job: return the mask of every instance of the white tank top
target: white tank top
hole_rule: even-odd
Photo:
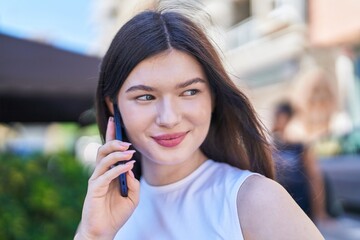
[[[163,186],[151,186],[142,178],[140,182],[140,202],[133,214],[123,227],[120,229],[115,237],[116,240],[138,240],[149,239],[160,240],[195,239],[199,240],[206,239],[243,239],[241,228],[239,221],[237,209],[237,196],[239,188],[248,177],[254,173],[236,168],[224,163],[216,162],[212,160],[207,160],[191,174],[178,182]]]

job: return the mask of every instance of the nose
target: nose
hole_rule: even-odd
[[[179,106],[177,106],[176,101],[175,101],[171,99],[164,99],[158,103],[157,108],[157,113],[156,124],[162,127],[171,128],[172,128],[181,122],[181,112]]]

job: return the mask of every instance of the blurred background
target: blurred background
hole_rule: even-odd
[[[190,3],[201,7],[193,10],[198,21],[202,23],[216,45],[227,69],[234,82],[248,95],[265,126],[272,130],[274,123],[274,111],[279,102],[290,102],[296,113],[286,128],[286,140],[303,144],[311,149],[315,156],[313,163],[323,181],[324,201],[328,217],[315,222],[327,239],[360,239],[360,4],[359,0],[225,0],[180,1],[130,0],[84,0],[72,1],[32,0],[0,0],[0,235],[0,239],[62,239],[72,238],[80,218],[82,203],[98,147],[101,143],[95,121],[94,100],[100,61],[114,35],[121,25],[137,12],[144,9],[155,8],[162,4],[174,4],[186,6]]]

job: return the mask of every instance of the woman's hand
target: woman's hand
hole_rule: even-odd
[[[76,235],[74,239],[113,239],[119,229],[124,225],[135,209],[138,204],[139,198],[139,182],[134,176],[131,170],[135,161],[130,161],[125,164],[120,164],[115,166],[116,162],[130,160],[135,151],[127,149],[130,144],[115,140],[115,124],[112,116],[108,122],[106,137],[106,143],[99,148],[96,163],[96,167],[92,175],[89,180],[87,194],[84,203],[81,222]],[[120,194],[119,184],[117,177],[122,173],[126,173],[127,177],[128,193],[128,197],[122,197]]]

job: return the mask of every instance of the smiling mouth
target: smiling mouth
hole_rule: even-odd
[[[155,140],[155,142],[158,144],[164,147],[168,147],[169,148],[174,147],[180,144],[183,140],[187,134],[189,132],[183,132],[181,133],[169,134],[165,134],[151,137]]]

